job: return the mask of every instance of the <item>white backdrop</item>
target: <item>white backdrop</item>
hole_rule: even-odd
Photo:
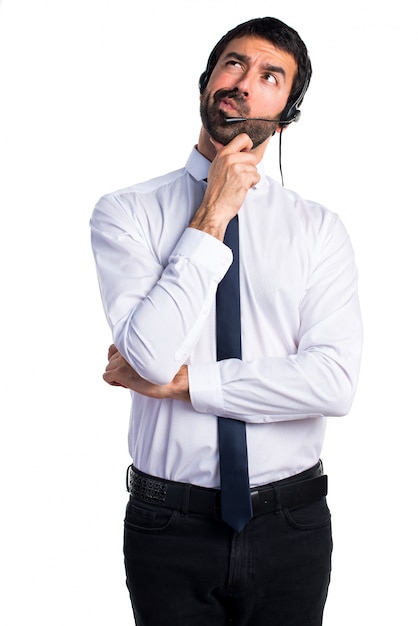
[[[102,194],[182,166],[199,132],[197,83],[213,45],[228,29],[249,18],[273,14],[296,28],[309,47],[314,72],[299,124],[290,126],[283,139],[285,185],[339,213],[351,234],[359,266],[366,337],[361,380],[355,403],[349,417],[330,419],[323,457],[329,475],[335,546],[332,582],[324,625],[416,624],[416,572],[417,549],[414,499],[416,493],[415,424],[417,420],[416,318],[417,256],[415,214],[417,40],[414,27],[413,0],[354,0],[345,4],[329,0],[235,2],[186,0],[145,2],[137,0],[4,0],[0,9],[1,319],[3,354],[1,365],[0,516],[1,622],[10,626],[26,624],[123,626],[133,624],[124,578],[121,548],[125,501],[124,471],[128,461],[126,439],[129,405],[127,390],[109,388],[101,379],[110,337],[101,306],[89,240],[89,218],[95,202]],[[278,177],[278,142],[272,141],[267,159],[268,172]],[[105,482],[95,480],[98,464]]]

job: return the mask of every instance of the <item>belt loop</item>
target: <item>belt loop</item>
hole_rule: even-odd
[[[276,513],[280,511],[281,511],[282,507],[281,502],[280,492],[280,488],[277,484],[273,484],[274,498],[274,512]]]
[[[183,515],[187,515],[189,514],[190,502],[191,484],[190,484],[185,485],[182,501],[181,510],[181,514]]]
[[[129,492],[131,491],[130,486],[130,471],[131,469],[133,464],[132,464],[128,466],[126,473],[126,488],[127,492]]]

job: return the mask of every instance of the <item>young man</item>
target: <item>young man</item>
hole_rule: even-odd
[[[304,43],[293,29],[273,18],[259,18],[239,25],[217,42],[200,81],[202,127],[197,145],[183,170],[107,195],[98,202],[91,219],[92,241],[105,311],[114,337],[104,378],[108,383],[132,389],[132,413],[128,440],[132,463],[127,482],[131,491],[125,519],[125,570],[137,626],[320,626],[330,578],[332,542],[325,478],[320,457],[327,417],[349,412],[357,383],[362,332],[357,294],[357,275],[349,238],[337,215],[315,203],[306,201],[265,175],[261,161],[271,137],[297,118],[312,70]],[[225,497],[228,471],[221,478],[219,457],[233,458],[217,442],[225,425],[238,426],[231,436],[246,468],[247,441],[250,513],[237,523],[228,517],[227,508],[235,509],[241,486]],[[233,271],[229,267],[239,268],[240,311],[216,348],[217,328],[222,328],[234,305],[220,318],[221,287]],[[228,224],[238,224],[239,254],[223,241]],[[240,352],[219,356],[230,335],[240,334]]]

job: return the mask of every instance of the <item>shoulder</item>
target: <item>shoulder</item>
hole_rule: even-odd
[[[340,217],[336,211],[325,206],[319,202],[305,198],[293,190],[285,188],[277,181],[273,178],[267,177],[268,187],[268,192],[270,196],[270,203],[281,216],[281,218],[298,225],[305,230],[322,231],[329,228],[339,228],[343,226]]]
[[[142,215],[146,207],[148,211],[152,210],[153,205],[157,206],[160,202],[162,196],[169,196],[173,194],[173,188],[178,184],[182,186],[184,179],[187,174],[186,170],[182,168],[154,178],[123,188],[107,193],[100,197],[94,208],[91,221],[93,223],[106,221],[107,216],[113,220],[117,214],[120,219],[129,218],[127,219],[137,218]]]
[[[104,194],[99,200],[97,204],[109,202],[129,202],[131,199],[145,195],[150,195],[155,194],[167,187],[174,184],[185,176],[186,172],[185,168],[182,168],[163,175],[123,188]]]

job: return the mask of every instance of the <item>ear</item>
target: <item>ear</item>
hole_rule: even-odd
[[[273,135],[277,133],[280,135],[283,131],[287,129],[288,125],[289,124],[283,124],[279,123],[276,127],[275,132],[274,130]]]

